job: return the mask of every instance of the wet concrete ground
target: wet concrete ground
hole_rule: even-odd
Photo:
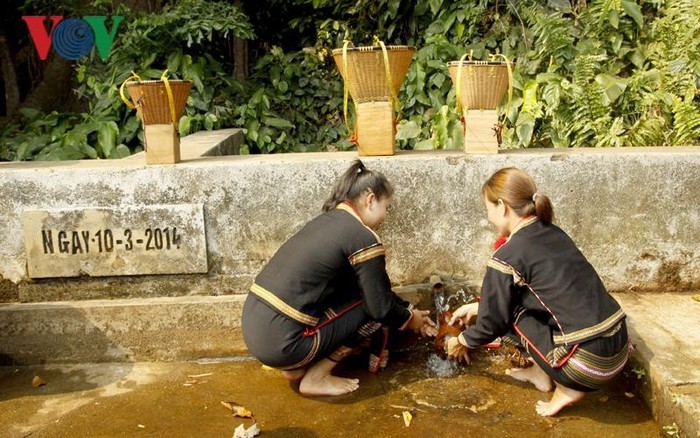
[[[251,425],[253,421],[234,417],[221,401],[233,401],[249,409],[254,415],[263,437],[334,437],[353,436],[400,437],[462,437],[466,436],[533,437],[659,437],[660,430],[636,392],[636,379],[631,371],[605,389],[588,395],[581,403],[565,410],[556,418],[541,418],[534,412],[535,401],[550,397],[504,375],[512,360],[502,351],[478,354],[472,367],[456,369],[452,377],[437,377],[450,369],[436,368],[430,345],[421,340],[410,347],[392,354],[389,368],[375,376],[365,371],[365,357],[357,356],[341,367],[338,374],[359,377],[361,387],[356,393],[331,399],[304,398],[276,371],[265,371],[257,361],[246,358],[213,362],[92,364],[3,368],[0,375],[0,437],[149,436],[187,437],[192,436],[231,437],[238,424]],[[34,388],[31,381],[36,374],[46,381],[46,385]],[[410,411],[414,416],[408,428],[404,424],[402,411]]]

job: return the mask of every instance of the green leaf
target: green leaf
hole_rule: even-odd
[[[434,140],[432,139],[425,139],[427,140],[418,141],[414,147],[415,150],[430,150],[434,149]]]
[[[458,22],[455,26],[455,32],[458,38],[461,39],[463,36],[466,27],[463,22]]]
[[[570,0],[549,0],[547,5],[563,13],[571,13],[571,7]]]
[[[105,158],[109,158],[112,154],[112,150],[116,147],[116,143],[117,137],[119,133],[119,129],[115,122],[108,122],[100,125],[98,129],[98,145],[100,150]]]
[[[177,52],[172,53],[167,62],[167,69],[171,72],[178,72],[179,69],[182,62],[183,54],[180,50],[176,51]]]
[[[419,125],[414,121],[409,121],[405,123],[400,123],[397,128],[396,140],[400,140],[413,139],[418,137],[421,133],[421,129]]]
[[[204,126],[207,131],[211,131],[214,127],[214,123],[216,120],[215,115],[213,118],[209,116],[214,116],[211,114],[207,114],[204,119]]]
[[[397,14],[400,3],[400,0],[389,0],[388,5],[388,10],[390,18],[395,18]]]
[[[87,157],[91,159],[96,159],[97,157],[97,152],[94,148],[87,144],[83,143],[79,145],[80,152],[81,151]]]
[[[42,112],[36,109],[32,108],[21,108],[20,107],[19,112],[30,121],[32,121],[39,117],[42,113]]]
[[[523,102],[522,111],[527,112],[533,112],[536,110],[538,101],[537,96],[538,84],[535,79],[531,79],[527,81],[523,90]]]
[[[431,12],[436,18],[441,8],[443,1],[441,0],[428,0],[428,2],[430,6]]]
[[[641,49],[637,48],[628,54],[628,57],[631,62],[638,68],[642,68],[643,67],[646,60],[646,57],[644,53]]]
[[[42,161],[51,161],[74,160],[79,160],[85,158],[85,154],[80,150],[79,146],[71,145],[56,148],[45,154],[42,154],[36,157],[37,160]]]
[[[186,115],[180,118],[178,130],[181,136],[185,136],[189,134],[191,126],[192,118],[191,116]]]
[[[127,143],[131,141],[135,137],[141,126],[140,119],[135,115],[130,116],[120,130],[119,135],[118,143]]]
[[[129,149],[126,145],[122,144],[119,144],[114,150],[112,154],[111,158],[118,159],[124,158],[130,156],[131,154],[130,150]]]
[[[294,128],[294,125],[287,120],[285,119],[274,117],[267,117],[262,120],[265,125],[280,128]]]
[[[604,104],[609,105],[617,100],[624,92],[627,86],[627,80],[614,76],[606,74],[598,74],[595,78],[596,83],[601,87],[604,93]]]
[[[613,28],[618,29],[619,25],[619,14],[617,10],[612,9],[608,11],[608,20]]]
[[[532,114],[525,112],[520,112],[520,113],[516,122],[516,133],[521,143],[526,147],[530,144],[534,130],[535,120]]]
[[[635,21],[639,28],[643,28],[643,17],[640,5],[638,5],[635,1],[629,0],[622,0],[621,2],[623,9],[627,15],[631,17]]]

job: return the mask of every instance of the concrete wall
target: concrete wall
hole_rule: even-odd
[[[304,154],[191,158],[177,165],[147,166],[140,160],[0,164],[0,301],[39,301],[243,293],[265,261],[271,257],[279,246],[308,220],[317,215],[334,179],[355,159],[356,153],[312,153]],[[395,284],[423,283],[435,271],[454,278],[480,281],[496,233],[486,220],[480,193],[481,184],[494,171],[505,166],[517,166],[530,172],[539,183],[539,191],[553,199],[557,223],[573,237],[610,289],[686,290],[700,288],[700,148],[666,148],[662,149],[584,150],[524,150],[474,156],[458,152],[404,152],[392,157],[364,157],[366,166],[384,172],[396,187],[393,211],[380,233],[389,250],[388,270]],[[203,204],[209,269],[207,274],[29,280],[27,274],[21,215],[27,208],[44,209],[145,206],[163,204]]]

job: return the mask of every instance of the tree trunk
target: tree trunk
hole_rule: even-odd
[[[248,79],[248,45],[247,40],[233,36],[233,76],[236,81],[242,82]],[[233,3],[242,10],[243,6],[241,0],[237,0]]]
[[[19,106],[20,102],[20,93],[17,75],[11,52],[4,33],[0,33],[0,72],[1,70],[4,83],[5,97],[5,115],[10,116],[14,113]]]

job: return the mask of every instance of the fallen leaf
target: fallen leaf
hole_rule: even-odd
[[[693,299],[694,300],[698,302],[700,302],[700,295],[696,295],[692,297]]]
[[[183,382],[183,386],[189,387],[197,384],[206,383],[206,381],[201,381],[196,379],[190,378],[184,384]]]
[[[603,403],[607,402],[609,400],[609,396],[605,395],[603,396],[601,396],[598,400]]]
[[[210,372],[210,373],[199,374],[195,375],[189,375],[188,377],[192,379],[196,379],[198,378],[205,377],[213,375],[214,374]]]
[[[246,429],[244,424],[240,424],[234,431],[233,438],[252,438],[260,434],[260,430],[257,426],[257,423],[255,423]]]
[[[632,393],[630,392],[626,392],[624,393],[626,397],[630,398],[634,398],[636,396]]]
[[[390,407],[398,409],[407,410],[412,413],[416,411],[425,412],[424,410],[418,408],[400,405],[389,404]]]
[[[137,427],[140,428],[145,428],[146,426],[142,424],[138,424]]]
[[[46,381],[39,376],[35,374],[32,380],[32,386],[35,388],[42,386],[47,384],[47,381]]]
[[[409,427],[412,419],[413,418],[412,414],[408,411],[403,411],[403,419],[406,427]]]
[[[222,401],[221,404],[228,409],[232,411],[233,416],[244,418],[253,418],[252,412],[242,406],[239,405],[235,402],[226,402]]]

